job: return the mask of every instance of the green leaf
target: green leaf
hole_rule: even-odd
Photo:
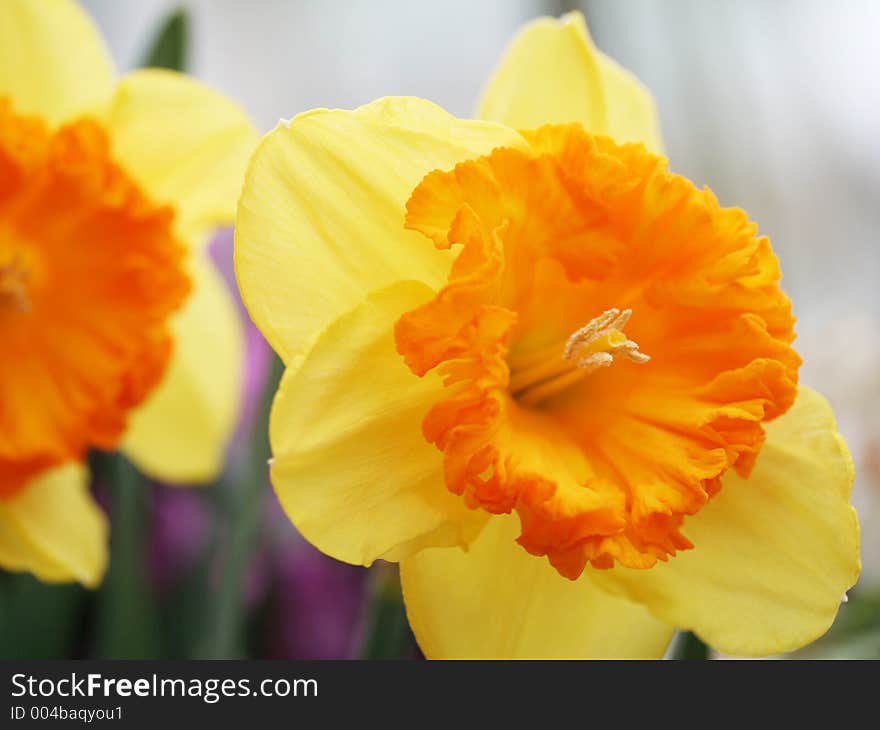
[[[3,572],[0,576],[0,624],[5,630],[0,631],[0,659],[71,659],[76,651],[80,631],[88,601],[88,593],[78,584],[47,585],[28,574],[15,574]]]
[[[709,650],[705,643],[692,632],[679,632],[676,636],[674,645],[671,651],[670,659],[677,660],[709,660]]]
[[[157,601],[148,580],[146,560],[146,548],[151,520],[148,498],[148,486],[133,465],[120,454],[99,454],[93,461],[95,468],[110,485],[112,502],[111,519],[110,563],[108,573],[98,593],[95,610],[95,654],[98,659],[142,659],[159,658],[163,655]]]
[[[185,71],[188,64],[188,44],[189,22],[188,14],[181,8],[170,14],[161,27],[141,65],[145,67],[162,68],[178,71]]]
[[[221,556],[222,565],[220,569],[217,589],[208,609],[201,638],[196,647],[194,658],[209,659],[234,659],[246,656],[247,621],[244,588],[251,561],[259,544],[268,484],[268,465],[271,452],[268,437],[268,423],[272,402],[284,369],[282,361],[273,354],[271,371],[264,388],[262,409],[246,445],[246,454],[220,481],[218,495],[223,501],[218,519],[221,523],[213,550]]]
[[[359,654],[361,659],[401,659],[415,645],[409,627],[400,589],[399,572],[396,565],[379,562],[371,570],[372,586],[370,604],[364,632],[364,637]]]

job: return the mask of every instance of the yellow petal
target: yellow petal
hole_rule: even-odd
[[[272,481],[284,509],[299,531],[322,552],[349,563],[369,565],[375,559],[397,560],[427,545],[455,545],[465,543],[481,523],[480,516],[467,510],[462,499],[448,492],[443,483],[441,452],[424,440],[420,421],[443,387],[438,376],[414,377],[395,350],[392,329],[397,317],[431,297],[431,290],[418,282],[399,282],[369,296],[362,304],[327,327],[298,367],[287,368],[274,404],[269,427],[274,457],[271,468]]]
[[[29,571],[45,582],[78,581],[89,588],[100,584],[107,565],[108,524],[104,514],[92,498],[88,488],[88,472],[83,464],[70,463],[41,474],[11,498],[0,500],[0,565],[6,569]]]
[[[802,387],[791,411],[767,425],[767,439],[751,477],[746,481],[731,473],[724,477],[723,488],[698,514],[686,521],[683,531],[696,547],[644,572],[620,568],[590,572],[603,585],[644,603],[656,616],[677,626],[694,630],[711,646],[734,655],[768,655],[796,649],[821,636],[832,623],[845,592],[856,583],[860,568],[858,551],[859,531],[856,513],[848,501],[854,473],[848,450],[836,430],[831,409],[821,395]]]
[[[241,319],[224,281],[212,263],[198,255],[193,274],[193,292],[183,309],[172,321],[175,348],[167,371],[161,383],[145,402],[132,413],[122,448],[138,467],[151,477],[175,484],[203,483],[213,480],[222,471],[227,445],[237,421],[241,403],[244,345]]]
[[[247,174],[238,211],[235,252],[238,281],[252,318],[285,362],[304,353],[313,337],[329,323],[361,302],[367,293],[399,280],[413,279],[438,287],[446,278],[450,252],[439,252],[421,235],[404,229],[405,204],[418,181],[435,168],[452,168],[458,161],[483,154],[498,146],[525,144],[516,132],[491,123],[458,120],[429,102],[413,98],[384,98],[353,111],[316,110],[301,114],[288,124],[282,124],[262,140]]]
[[[0,97],[9,96],[15,112],[40,115],[52,126],[104,102],[111,95],[114,73],[112,63],[102,39],[92,21],[75,3],[68,0],[3,0],[0,4]]]
[[[529,554],[515,542],[520,529],[516,517],[493,516],[468,551],[455,548],[429,548],[401,562],[401,581],[410,625],[427,658],[661,658],[675,629],[651,616],[644,607],[606,593],[584,577],[574,582],[562,577],[546,560]]]
[[[591,133],[608,135],[620,142],[643,142],[653,151],[662,153],[662,143],[656,109],[651,95],[634,76],[598,50],[593,43],[582,15],[574,11],[560,19],[540,18],[527,25],[513,41],[487,87],[479,108],[480,118],[499,122],[518,129],[532,129],[544,124],[579,122]]]
[[[120,81],[105,120],[112,139],[114,157],[156,201],[173,205],[177,213],[177,233],[190,243],[202,243],[213,228],[232,222],[247,162],[257,142],[256,132],[244,111],[227,98],[187,76],[166,70],[150,69],[131,73]]]

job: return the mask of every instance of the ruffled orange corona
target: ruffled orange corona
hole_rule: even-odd
[[[0,332],[0,377],[3,399],[0,417],[0,496],[9,496],[41,471],[84,456],[88,448],[114,449],[124,430],[128,412],[144,400],[163,374],[171,352],[169,317],[183,302],[191,286],[182,265],[186,251],[172,233],[173,209],[153,204],[110,158],[107,136],[96,123],[82,119],[50,133],[39,119],[15,115],[8,100],[0,99]]]
[[[417,376],[436,368],[444,376],[448,397],[431,408],[423,423],[425,437],[444,452],[446,486],[473,506],[495,513],[518,512],[522,523],[521,544],[534,555],[546,555],[563,576],[577,578],[586,564],[646,568],[692,545],[680,530],[685,515],[695,514],[720,487],[720,477],[730,468],[747,477],[765,437],[762,423],[785,412],[795,399],[799,358],[789,346],[794,337],[789,300],[779,287],[780,269],[769,244],[740,209],[721,209],[712,193],[666,171],[666,161],[636,144],[620,145],[571,125],[542,128],[526,135],[529,150],[502,149],[424,178],[408,202],[406,225],[430,238],[439,249],[462,244],[447,283],[429,303],[403,315],[396,327],[397,348]]]

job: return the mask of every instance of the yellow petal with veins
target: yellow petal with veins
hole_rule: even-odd
[[[611,135],[617,142],[642,142],[654,152],[662,153],[663,148],[656,109],[651,95],[634,76],[598,50],[591,39],[582,14],[574,12],[557,19],[541,18],[527,25],[512,42],[484,93],[479,109],[480,118],[499,122],[518,129],[533,129],[545,124],[579,122],[590,133]]]
[[[54,126],[106,101],[112,93],[114,72],[112,63],[102,39],[92,21],[75,3],[68,0],[3,0],[0,4],[0,97],[8,96],[16,113],[38,115]]]
[[[439,377],[417,378],[411,374],[395,350],[391,328],[401,313],[431,297],[431,289],[417,282],[399,282],[369,296],[365,302],[327,327],[300,365],[287,369],[274,403],[270,424],[270,438],[274,456],[271,468],[272,481],[284,509],[299,531],[320,550],[344,562],[368,565],[376,559],[398,560],[425,546],[466,544],[487,516],[467,510],[462,499],[450,493],[443,484],[441,453],[424,439],[420,424],[425,412],[442,387]]]
[[[821,636],[832,623],[844,594],[856,583],[860,568],[858,553],[859,529],[855,511],[848,501],[854,473],[848,450],[836,429],[831,409],[821,395],[802,387],[791,411],[767,424],[767,440],[750,477],[745,480],[730,471],[723,479],[723,489],[698,514],[686,520],[683,531],[696,547],[644,572],[618,567],[608,571],[590,571],[589,575],[609,589],[644,603],[657,617],[680,627],[693,630],[713,647],[735,655],[768,655],[796,649]]]
[[[487,122],[459,120],[429,102],[413,98],[384,98],[353,111],[315,110],[299,115],[266,136],[255,154],[245,179],[237,220],[235,253],[238,281],[251,316],[286,364],[304,352],[314,336],[336,318],[359,304],[368,292],[407,278],[438,287],[444,280],[451,260],[450,252],[426,247],[418,234],[404,229],[405,205],[413,189],[430,170],[451,168],[459,161],[485,153],[498,146],[516,146],[524,143],[515,131]]]
[[[244,111],[227,98],[189,77],[168,70],[151,69],[133,72],[121,80],[104,118],[112,141],[114,157],[154,200],[174,206],[176,233],[191,244],[203,244],[214,227],[232,223],[246,167],[257,141],[256,131]]]
[[[226,284],[212,263],[197,253],[193,273],[193,291],[183,308],[170,322],[175,342],[171,361],[161,382],[144,403],[132,412],[122,449],[142,471],[154,478],[176,484],[202,483],[214,480],[223,468],[227,447],[240,411],[243,370],[244,343],[241,319]]]
[[[644,607],[604,592],[584,576],[575,582],[562,577],[547,561],[528,554],[515,542],[519,529],[516,517],[493,516],[468,551],[454,548],[435,548],[424,550],[401,562],[401,579],[409,621],[422,650],[428,658],[661,658],[675,629],[653,617]]]
[[[72,462],[42,473],[9,498],[0,500],[0,566],[10,570],[30,571],[46,583],[77,581],[92,589],[100,583],[107,566],[108,525],[105,515],[95,502],[88,489],[88,471],[84,465]]]

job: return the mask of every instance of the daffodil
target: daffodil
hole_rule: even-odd
[[[428,657],[661,657],[675,628],[692,629],[718,650],[749,656],[782,652],[805,644],[826,631],[859,571],[857,518],[848,498],[853,478],[850,458],[823,397],[797,384],[800,359],[792,348],[794,321],[772,247],[740,209],[720,207],[712,193],[667,170],[653,101],[636,79],[594,48],[581,15],[535,21],[516,38],[484,94],[479,120],[461,120],[418,98],[384,98],[353,111],[313,110],[267,134],[252,160],[239,204],[236,239],[237,277],[250,313],[287,365],[271,415],[272,481],[287,514],[305,537],[326,553],[346,562],[399,561],[404,598],[414,634]]]
[[[89,448],[121,449],[149,475],[173,483],[205,482],[217,475],[238,408],[242,337],[232,298],[202,249],[214,226],[231,222],[243,172],[257,138],[250,121],[233,103],[181,74],[155,70],[134,72],[117,81],[104,44],[86,14],[68,0],[5,0],[0,5],[0,285],[0,566],[30,571],[45,581],[77,580],[90,587],[99,582],[106,566],[106,519],[90,495],[84,457]]]

